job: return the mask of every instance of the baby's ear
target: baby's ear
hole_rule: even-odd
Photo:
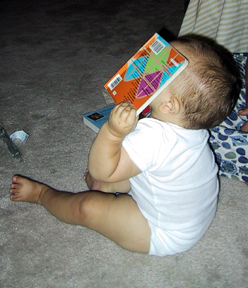
[[[179,99],[175,96],[171,95],[170,97],[165,100],[165,101],[161,103],[159,107],[159,111],[164,114],[178,114],[180,112],[181,106]]]

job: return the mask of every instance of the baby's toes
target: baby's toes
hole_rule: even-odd
[[[20,185],[13,183],[12,183],[10,187],[10,193],[16,193],[14,192],[18,191],[18,186]]]
[[[19,199],[19,193],[11,193],[10,195],[10,199],[13,201],[18,201]]]

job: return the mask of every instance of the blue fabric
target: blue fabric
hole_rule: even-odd
[[[234,109],[221,125],[214,128],[210,130],[211,135],[210,139],[210,143],[215,153],[217,162],[220,168],[220,175],[226,177],[238,179],[245,182],[248,182],[248,138],[248,133],[240,131],[240,127],[248,120],[248,116],[240,116],[238,113],[239,110],[246,108],[246,94],[245,71],[246,62],[248,55],[248,53],[234,53],[234,58],[239,66],[242,80],[242,86],[238,101]]]

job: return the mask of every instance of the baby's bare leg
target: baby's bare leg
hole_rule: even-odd
[[[50,187],[35,181],[19,176],[13,176],[10,192],[12,201],[25,201],[43,205],[50,213],[62,221],[71,224],[80,225],[89,228],[98,232],[117,243],[122,247],[131,251],[143,253],[148,253],[150,244],[150,229],[147,221],[141,213],[136,203],[131,196],[124,194],[116,197],[115,195],[92,191],[79,193],[70,193],[56,190]]]

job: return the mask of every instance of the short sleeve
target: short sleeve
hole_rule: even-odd
[[[127,152],[130,158],[134,163],[141,171],[145,171],[159,165],[160,159],[166,157],[165,153],[170,153],[168,147],[166,147],[165,142],[167,137],[164,131],[163,123],[155,119],[143,119],[139,121],[134,131],[127,135],[123,141],[122,145]],[[163,150],[163,157],[158,157],[162,148]]]

